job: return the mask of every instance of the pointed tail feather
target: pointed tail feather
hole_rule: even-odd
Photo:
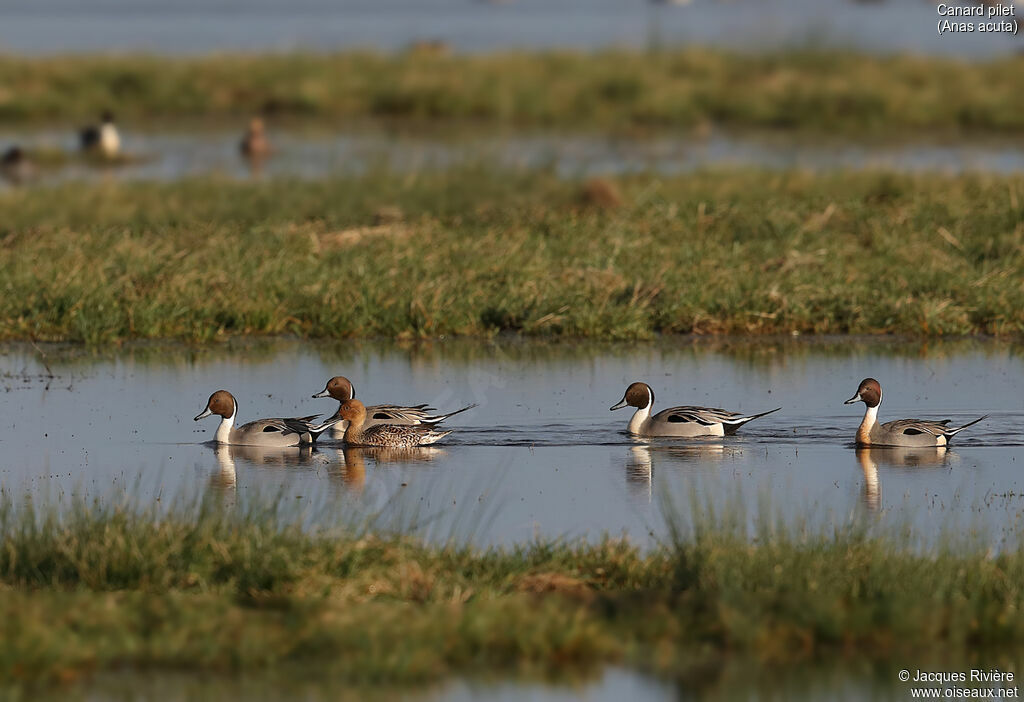
[[[980,422],[989,417],[989,415],[984,415],[984,416],[956,428],[950,429],[944,434],[948,437],[950,437],[971,426]]]
[[[779,407],[765,412],[736,418],[730,421],[722,420],[723,428],[726,435],[734,435],[740,427],[753,420],[781,410],[783,408]]]
[[[421,420],[423,424],[432,426],[440,423],[458,414],[477,407],[476,402],[467,406],[449,413],[443,414],[444,415],[429,416],[425,417]]]
[[[453,433],[454,430],[448,430],[444,431],[432,431],[425,433],[419,445],[424,446],[433,444]]]
[[[750,421],[770,414],[778,411],[782,409],[781,407],[768,411],[756,414],[738,417],[728,421],[723,420],[723,424],[734,424],[738,426],[746,423]]]
[[[309,427],[309,432],[314,443],[324,431],[345,420],[337,415],[334,415],[321,424],[315,426],[310,424]],[[315,414],[312,418],[319,416]]]

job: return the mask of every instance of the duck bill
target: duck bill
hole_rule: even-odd
[[[194,421],[198,421],[212,415],[213,413],[208,406],[206,409],[194,418]]]
[[[325,388],[324,390],[316,394],[312,395],[312,398],[316,399],[319,398],[323,398],[330,397],[330,395],[327,389]]]
[[[845,406],[846,405],[854,404],[862,399],[859,392],[852,397],[844,402]]]
[[[623,399],[618,403],[609,408],[612,411],[617,410],[623,408],[627,406],[627,401],[624,396]]]

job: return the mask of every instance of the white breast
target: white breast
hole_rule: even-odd
[[[120,141],[118,132],[113,124],[103,124],[100,130],[100,148],[103,154],[108,157],[112,157],[118,154],[120,146]]]
[[[628,430],[631,434],[638,435],[643,435],[643,429],[645,424],[650,416],[651,409],[650,404],[644,408],[637,409],[630,421],[628,426]]]

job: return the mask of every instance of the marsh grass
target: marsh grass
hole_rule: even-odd
[[[5,628],[0,643],[0,678],[13,686],[72,680],[90,672],[117,669],[244,671],[291,664],[318,665],[350,683],[406,683],[436,680],[460,673],[545,673],[586,670],[612,662],[666,674],[720,664],[731,656],[749,656],[778,666],[843,655],[878,660],[893,656],[957,655],[1017,646],[1024,642],[1024,551],[1017,545],[995,553],[979,544],[918,549],[901,537],[848,526],[827,531],[793,530],[761,520],[752,540],[734,515],[697,515],[694,530],[673,529],[674,539],[647,553],[620,539],[597,543],[535,542],[511,548],[483,550],[461,545],[431,546],[401,535],[381,536],[347,529],[301,530],[272,503],[227,511],[206,503],[159,513],[80,503],[59,516],[48,507],[15,507],[6,495],[0,509],[0,612]]]
[[[717,171],[667,178],[633,176],[614,181],[623,203],[613,210],[586,205],[581,197],[585,184],[534,171],[510,171],[480,165],[414,174],[374,173],[319,182],[284,180],[250,183],[201,178],[170,184],[73,184],[0,193],[0,338],[103,343],[132,339],[176,339],[204,342],[237,335],[296,335],[308,338],[486,336],[505,331],[548,337],[645,338],[658,334],[893,333],[927,336],[983,334],[1015,335],[1024,330],[1024,179],[1019,176]],[[401,208],[403,222],[376,224],[376,213],[384,206]]]
[[[38,58],[0,57],[0,123],[83,122],[112,107],[123,122],[207,118],[239,120],[258,113],[275,118],[328,123],[372,119],[404,124],[467,123],[511,126],[632,129],[699,127],[708,124],[828,133],[891,135],[900,133],[920,135],[921,130],[1020,132],[1024,127],[1024,76],[1021,57],[968,61],[930,57],[868,55],[846,51],[802,50],[749,54],[706,49],[660,51],[506,52],[483,55],[454,55],[435,52],[239,55],[178,58],[147,56],[63,56]]]

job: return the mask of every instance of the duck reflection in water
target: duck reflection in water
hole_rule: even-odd
[[[257,178],[262,176],[264,162],[272,154],[272,148],[266,134],[264,123],[261,118],[256,117],[251,119],[248,127],[239,145],[239,151],[249,168],[251,177]]]
[[[631,446],[626,462],[626,480],[629,491],[634,497],[645,497],[649,503],[652,496],[652,486],[653,468],[651,455],[649,447],[641,445]]]
[[[215,491],[233,494],[237,486],[237,473],[235,464],[230,451],[231,447],[227,445],[219,444],[214,446],[214,452],[217,460],[218,468],[211,474],[210,481],[210,485]]]
[[[339,478],[347,490],[357,493],[364,491],[366,480],[366,460],[371,459],[376,467],[392,465],[429,462],[447,454],[442,448],[426,447],[403,449],[372,447],[344,447],[336,450],[337,459],[330,468],[332,477]]]
[[[864,476],[863,502],[869,511],[876,512],[881,509],[881,485],[878,474],[879,466],[890,468],[910,468],[941,467],[948,464],[951,454],[945,446],[937,447],[909,448],[896,447],[856,448],[856,456]]]
[[[220,491],[233,493],[237,486],[237,465],[286,467],[312,464],[316,453],[311,446],[281,447],[263,447],[222,444],[215,444],[211,446],[217,461],[217,467],[210,477],[211,488]]]
[[[644,442],[631,446],[625,464],[627,485],[634,496],[651,500],[653,491],[652,486],[655,462],[659,463],[663,467],[675,463],[687,465],[720,461],[735,450],[720,443],[689,443],[684,445],[649,443]]]

